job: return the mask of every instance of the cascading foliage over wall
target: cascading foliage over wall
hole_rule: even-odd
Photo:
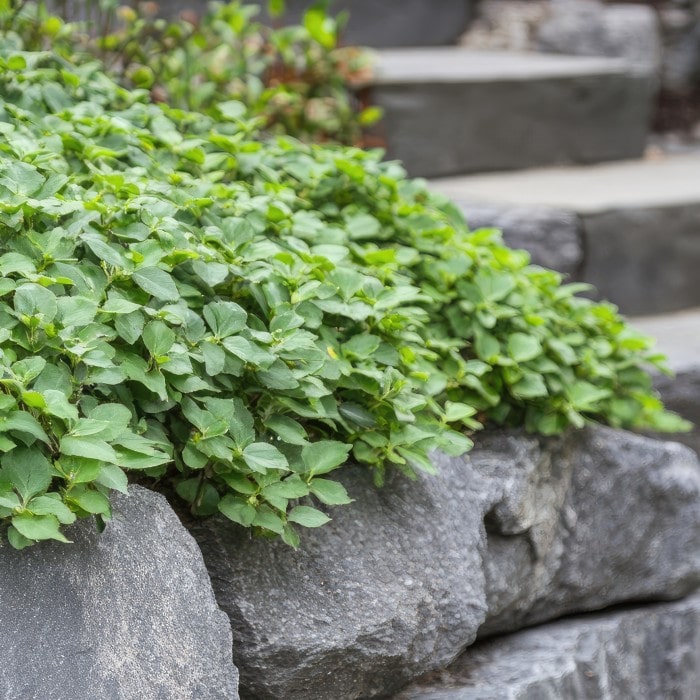
[[[436,448],[457,456],[470,448],[469,434],[484,424],[523,424],[530,430],[550,435],[594,419],[620,426],[678,429],[683,422],[662,409],[643,367],[662,361],[650,353],[650,342],[629,329],[611,306],[582,299],[553,272],[529,266],[526,253],[505,248],[494,230],[469,231],[456,209],[372,151],[304,145],[287,136],[265,141],[244,117],[245,105],[229,100],[207,116],[149,103],[147,92],[121,89],[96,62],[74,65],[47,52],[24,52],[18,39],[8,34],[0,40],[0,512],[11,544],[20,548],[40,539],[65,539],[60,527],[88,514],[109,517],[109,490],[125,490],[128,472],[168,492],[173,488],[197,516],[221,512],[241,524],[297,545],[296,526],[317,527],[329,520],[321,505],[348,503],[346,490],[328,475],[351,458],[373,470],[379,484],[386,468],[431,469],[428,452]]]

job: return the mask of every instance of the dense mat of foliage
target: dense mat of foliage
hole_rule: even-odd
[[[48,538],[64,539],[60,527],[88,514],[109,517],[109,489],[125,490],[129,469],[174,487],[196,515],[220,512],[235,521],[297,544],[295,525],[318,527],[329,519],[314,503],[341,504],[349,500],[341,484],[327,476],[352,456],[382,479],[386,467],[431,469],[426,453],[436,447],[457,456],[471,447],[467,434],[484,423],[525,424],[529,430],[552,434],[590,418],[622,426],[679,427],[652,394],[645,369],[650,342],[630,331],[611,306],[583,300],[553,272],[528,266],[527,254],[505,248],[494,230],[469,232],[455,209],[370,151],[304,145],[288,138],[261,142],[235,102],[220,103],[214,117],[150,104],[147,92],[121,89],[94,63],[76,67],[46,52],[23,52],[16,36],[0,42],[0,515],[15,548]]]
[[[200,19],[193,12],[168,20],[158,16],[155,2],[142,2],[133,7],[121,6],[117,0],[83,3],[83,22],[67,22],[48,13],[43,3],[25,2],[13,11],[0,0],[0,30],[15,32],[22,39],[25,50],[49,50],[71,60],[86,56],[101,59],[111,76],[125,87],[148,89],[151,99],[177,108],[207,112],[223,101],[237,99],[267,132],[289,134],[304,140],[359,144],[366,138],[365,129],[378,121],[381,110],[364,104],[357,98],[352,86],[367,79],[370,69],[370,55],[362,49],[338,45],[345,17],[332,17],[320,2],[310,7],[301,24],[272,28],[254,20],[261,7],[236,0],[226,3],[211,3]],[[274,15],[284,11],[283,1],[267,2]]]

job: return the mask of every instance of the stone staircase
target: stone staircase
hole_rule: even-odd
[[[379,50],[370,94],[385,112],[382,136],[390,158],[402,159],[410,175],[431,178],[431,187],[459,204],[472,228],[497,226],[511,246],[528,249],[534,262],[564,272],[570,279],[592,283],[598,297],[612,300],[639,330],[658,338],[658,349],[666,354],[677,378],[655,377],[656,386],[670,408],[700,425],[700,151],[673,153],[648,148],[655,83],[650,74],[622,59],[561,56],[441,47]],[[698,697],[698,598],[683,603],[630,609],[574,619],[476,644],[444,671],[432,674],[402,692],[396,699],[465,700],[469,698],[532,698]],[[700,451],[700,430],[672,437]],[[672,640],[663,641],[663,630],[675,628],[675,618],[689,622]]]

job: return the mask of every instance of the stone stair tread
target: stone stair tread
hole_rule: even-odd
[[[485,51],[468,49],[461,47],[436,47],[424,48],[413,47],[409,48],[380,50],[375,52],[376,60],[371,84],[394,84],[417,83],[425,81],[444,83],[506,81],[617,74],[624,74],[629,70],[623,58],[585,57],[510,51]]]
[[[621,208],[675,206],[700,202],[700,151],[688,154],[671,155],[653,159],[644,159],[589,165],[540,168],[517,171],[445,178],[431,180],[431,187],[457,201],[497,202],[525,206],[543,206],[573,210],[579,213],[595,213]]]

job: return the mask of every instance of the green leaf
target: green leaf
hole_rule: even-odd
[[[37,284],[24,284],[16,289],[14,296],[14,308],[18,314],[30,317],[35,316],[39,316],[44,323],[49,323],[55,318],[58,308],[56,296],[52,292]]]
[[[10,432],[19,434],[28,446],[36,440],[49,444],[49,439],[45,432],[37,420],[32,415],[27,412],[21,411],[15,411],[6,418],[0,416],[0,432]]]
[[[584,381],[578,381],[568,388],[568,395],[573,407],[577,410],[584,411],[593,410],[599,402],[610,397],[611,392],[607,389],[600,389],[594,385]]]
[[[257,511],[253,521],[253,525],[264,528],[282,536],[285,526],[284,521],[276,514],[272,511],[266,508],[261,508]]]
[[[47,406],[44,396],[40,393],[35,391],[26,391],[21,393],[22,402],[27,406],[31,408],[41,409],[45,409]]]
[[[243,499],[229,495],[225,495],[218,504],[219,511],[229,519],[246,527],[250,527],[253,523],[256,517],[257,512],[255,508],[249,504]]]
[[[95,482],[110,489],[126,494],[128,493],[128,480],[126,475],[120,467],[110,464],[104,464],[95,479]]]
[[[205,364],[205,372],[211,377],[215,377],[222,373],[224,370],[226,358],[225,351],[219,346],[209,342],[204,342],[202,345],[202,352]]]
[[[291,525],[287,524],[284,528],[281,536],[283,541],[288,545],[296,549],[300,546],[300,538],[297,532],[293,529]]]
[[[47,389],[42,393],[46,404],[45,412],[62,420],[69,426],[70,426],[78,420],[79,416],[77,408],[69,402],[64,393],[55,390]]]
[[[109,501],[106,496],[97,491],[89,489],[80,490],[74,489],[66,499],[72,504],[76,505],[81,509],[87,513],[103,515],[109,517],[111,516],[111,509]]]
[[[265,427],[271,430],[285,442],[289,444],[302,446],[308,444],[308,435],[302,425],[295,420],[287,416],[279,415],[273,415],[266,420]]]
[[[21,550],[27,547],[32,545],[34,542],[20,534],[13,526],[10,526],[7,531],[7,535],[9,543],[14,549]]]
[[[315,478],[309,482],[309,488],[312,494],[318,498],[323,503],[329,505],[341,505],[348,504],[352,502],[344,486],[338,482],[331,480]]]
[[[176,301],[181,297],[171,275],[165,271],[157,267],[144,267],[137,270],[132,274],[132,278],[137,285],[146,292],[161,301]]]
[[[254,343],[241,336],[226,337],[223,342],[224,347],[231,353],[245,362],[254,366],[267,367],[271,366],[274,361],[274,357],[268,352],[264,350]],[[285,367],[290,374],[292,373]]]
[[[288,514],[288,520],[308,528],[314,528],[323,526],[331,520],[326,514],[319,510],[308,506],[297,506]]]
[[[47,490],[51,481],[51,466],[48,460],[36,446],[27,448],[17,448],[1,457],[0,458],[0,480],[9,482],[19,494],[25,504],[31,498]]]
[[[512,387],[512,391],[515,396],[522,399],[528,399],[542,397],[548,394],[546,384],[541,376],[533,373],[528,373]]]
[[[140,338],[144,325],[144,320],[143,316],[139,311],[125,314],[117,317],[114,322],[115,328],[117,332],[128,344],[132,345]]]
[[[297,476],[293,476],[282,481],[273,483],[263,488],[262,493],[265,498],[274,498],[295,499],[308,495],[309,489],[306,483]]]
[[[76,516],[63,502],[58,494],[49,494],[33,498],[27,505],[27,509],[37,515],[45,515],[50,514],[55,516],[61,524],[71,524],[76,521]]]
[[[152,356],[156,357],[168,354],[174,343],[176,336],[172,329],[161,321],[154,321],[147,324],[143,329],[142,336],[144,343]]]
[[[71,542],[60,531],[60,523],[56,516],[51,514],[42,515],[23,514],[13,516],[11,521],[13,526],[21,535],[29,540],[38,541],[52,539],[67,543]]]
[[[286,458],[277,448],[270,444],[266,443],[254,443],[247,446],[243,451],[242,455],[245,462],[250,469],[257,472],[264,473],[268,469],[288,469],[288,463]]]
[[[306,446],[302,450],[302,458],[305,468],[305,473],[310,473],[315,475],[327,473],[335,469],[344,464],[347,460],[351,445],[335,441],[324,440],[312,443]]]
[[[215,336],[220,339],[226,338],[239,332],[246,327],[247,315],[244,309],[234,302],[215,301],[206,305],[203,310],[203,315]]]
[[[117,456],[114,450],[109,444],[104,441],[90,437],[74,437],[70,435],[65,435],[60,442],[60,447],[61,453],[66,455],[87,458],[112,463],[117,463]]]
[[[509,337],[508,344],[508,353],[512,359],[519,363],[531,360],[542,354],[542,347],[539,341],[536,337],[522,333],[514,333]]]

